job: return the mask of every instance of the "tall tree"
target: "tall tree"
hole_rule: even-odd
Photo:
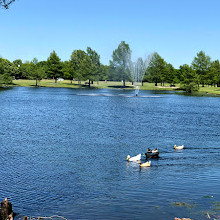
[[[15,74],[17,70],[16,66],[8,60],[6,59],[0,58],[0,84],[7,84],[5,85],[12,83],[12,76],[15,76]]]
[[[165,66],[165,70],[164,81],[170,84],[170,86],[175,84],[177,80],[176,77],[176,71],[174,67],[173,68],[172,64],[166,63]]]
[[[21,59],[17,59],[13,61],[13,63],[17,68],[17,70],[15,74],[15,79],[21,79],[22,77],[22,75],[21,68],[20,68],[22,65],[23,64]]]
[[[100,71],[100,57],[96,51],[91,49],[90,47],[87,47],[87,77],[89,80],[89,86],[90,88],[90,83],[91,81],[98,80],[98,75]]]
[[[45,74],[45,70],[43,66],[39,65],[39,63],[37,59],[38,58],[34,58],[31,62],[29,66],[29,70],[28,77],[30,79],[34,79],[36,83],[35,84],[36,88],[38,85],[38,81],[42,79]]]
[[[155,83],[155,85],[156,87],[158,83],[163,81],[165,79],[162,77],[166,70],[166,63],[162,57],[156,52],[153,54],[148,67],[146,72],[147,76],[146,75],[145,80],[146,78],[150,81]]]
[[[186,64],[185,64],[181,66],[180,66],[179,70],[181,77],[181,84],[184,90],[190,93],[195,92],[193,91],[198,91],[198,87],[196,71],[192,69],[193,68]]]
[[[52,53],[51,51],[49,58],[47,60],[48,67],[47,69],[47,73],[49,78],[53,78],[55,81],[55,83],[57,83],[57,79],[63,75],[62,68],[62,64],[60,59],[54,50]]]
[[[194,70],[195,70],[199,77],[199,82],[204,88],[205,83],[207,79],[208,72],[211,64],[211,60],[209,56],[206,55],[204,51],[199,51],[201,52],[197,53],[197,57],[195,57],[192,63],[192,66]]]
[[[130,80],[131,78],[129,69],[129,65],[131,61],[131,51],[128,43],[127,45],[123,40],[119,45],[117,49],[113,51],[112,60],[110,61],[110,65],[111,73],[115,75],[112,78],[123,81],[123,85],[125,88],[125,84],[126,80]]]
[[[220,87],[220,64],[219,60],[214,60],[216,61],[211,62],[211,65],[209,73],[209,79],[211,80],[211,84],[216,85],[218,86],[216,87]]]
[[[99,79],[99,80],[104,81],[102,80],[107,80],[108,78],[109,67],[110,66],[106,65],[101,64],[100,66]]]
[[[19,69],[21,73],[23,79],[25,79],[29,78],[30,67],[31,63],[28,61],[25,62],[21,65]]]
[[[76,76],[71,66],[71,61],[64,61],[62,67],[63,65],[63,70],[64,78],[69,80],[71,81],[71,85],[74,78],[75,76],[76,78]]]
[[[70,61],[71,63],[71,73],[78,79],[79,85],[81,82],[81,80],[85,80],[86,78],[86,74],[88,70],[87,71],[88,65],[88,58],[86,52],[81,50],[74,50],[72,53]]]

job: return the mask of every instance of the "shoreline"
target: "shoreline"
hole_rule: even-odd
[[[43,79],[43,80],[38,81],[38,85],[37,87],[58,88],[62,88],[83,89],[126,89],[135,90],[135,86],[130,82],[126,82],[126,86],[124,87],[123,88],[122,82],[108,81],[107,82],[103,81],[94,82],[89,88],[89,86],[87,81],[82,81],[80,85],[79,86],[78,81],[72,81],[72,83],[68,80],[58,81],[56,84],[54,80]],[[164,85],[166,86],[162,86],[160,85],[156,86],[152,83],[144,82],[142,87],[141,83],[139,83],[139,85],[140,90],[164,91],[182,91],[184,94],[184,89],[183,91],[180,87],[178,83],[175,87],[170,87],[169,83]],[[220,87],[215,87],[207,86],[203,87],[201,85],[199,91],[193,93],[188,95],[213,96],[220,96]],[[34,80],[30,80],[21,79],[17,80],[13,80],[13,83],[7,87],[5,88],[16,87],[36,87],[36,81]],[[1,91],[5,87],[0,87]]]

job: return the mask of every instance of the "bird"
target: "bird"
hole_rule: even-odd
[[[180,146],[174,145],[174,149],[177,150],[183,149],[184,147],[184,145]]]
[[[151,165],[151,161],[148,161],[144,163],[139,162],[141,168],[142,167],[150,167]]]
[[[127,156],[127,160],[131,162],[132,161],[137,161],[141,160],[141,154],[136,155],[138,156],[130,157],[130,155]]]

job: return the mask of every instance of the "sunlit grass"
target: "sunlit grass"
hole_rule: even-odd
[[[70,80],[58,81],[55,84],[55,80],[49,79],[44,79],[39,81],[38,82],[38,86],[45,87],[60,87],[73,88],[77,88],[88,87],[88,81],[82,81],[80,85],[79,85],[78,81],[72,81],[72,84]],[[116,88],[131,89],[135,89],[136,85],[132,85],[132,83],[130,82],[126,82],[126,86],[124,88],[122,82],[110,81],[97,81],[99,82],[94,81],[92,85],[91,83],[91,88],[100,88],[98,89],[105,88]],[[169,85],[165,83],[165,86],[155,86],[154,83],[150,83],[144,82],[142,87],[141,83],[137,85],[139,86],[141,90],[174,90],[177,88],[175,87],[169,87]],[[29,80],[22,79],[18,80],[13,80],[13,85],[16,86],[20,86],[31,87],[35,86],[36,82],[35,80]]]
[[[220,95],[220,87],[206,86],[202,87],[201,85],[199,88],[200,93],[201,92],[203,92],[212,94],[216,94]]]

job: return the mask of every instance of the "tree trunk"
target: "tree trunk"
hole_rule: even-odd
[[[142,85],[143,87],[144,83],[142,80]]]
[[[36,88],[38,86],[37,82],[37,78],[36,81],[36,86],[35,84]]]
[[[123,87],[125,87],[125,80],[123,80]]]
[[[57,83],[57,78],[55,78],[55,83]]]
[[[91,82],[89,78],[89,89],[90,87]]]

